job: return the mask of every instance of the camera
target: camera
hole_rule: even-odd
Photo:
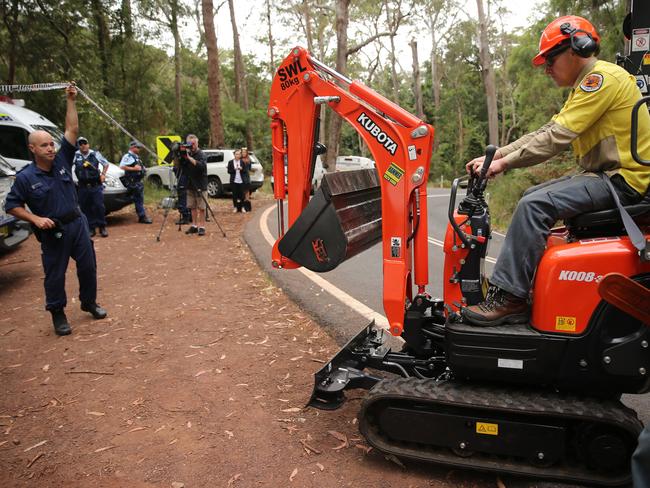
[[[187,156],[188,150],[191,150],[192,144],[190,143],[174,142],[171,148],[172,158],[177,159],[184,160]]]

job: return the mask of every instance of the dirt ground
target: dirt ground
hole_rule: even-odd
[[[466,474],[439,468],[399,464],[368,448],[359,435],[355,417],[360,397],[353,398],[342,409],[328,413],[304,407],[311,393],[313,374],[338,348],[337,343],[263,274],[241,236],[244,224],[252,215],[233,214],[228,200],[211,201],[228,238],[223,238],[214,224],[208,223],[208,236],[199,238],[176,231],[171,213],[160,243],[155,238],[162,221],[162,211],[154,212],[154,225],[138,225],[131,207],[109,217],[109,238],[94,238],[98,262],[99,303],[108,310],[109,318],[97,321],[79,309],[78,285],[72,261],[67,274],[68,314],[74,333],[64,338],[54,335],[49,314],[44,309],[43,275],[37,241],[32,237],[14,252],[0,257],[0,372],[2,395],[0,402],[0,482],[1,486],[76,487],[405,487],[496,486],[496,477]]]

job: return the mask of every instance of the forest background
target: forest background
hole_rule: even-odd
[[[143,142],[152,146],[157,135],[197,133],[203,147],[238,147],[244,145],[254,149],[268,172],[271,164],[269,120],[266,115],[271,80],[274,70],[293,45],[305,45],[313,55],[347,76],[361,81],[435,126],[436,133],[430,180],[449,180],[463,172],[466,161],[482,153],[488,141],[502,146],[545,123],[561,107],[567,92],[556,88],[548,77],[531,65],[543,27],[553,18],[570,13],[591,19],[602,37],[600,58],[614,62],[616,53],[624,52],[623,20],[630,0],[550,0],[539,2],[534,21],[524,28],[510,29],[503,20],[509,9],[518,9],[517,1],[499,0],[249,0],[259,5],[242,30],[233,0],[0,0],[0,77],[6,84],[30,84],[74,80],[102,107]],[[506,175],[493,191],[501,218],[507,219],[511,207],[525,187],[567,171],[571,164],[570,153],[543,166]],[[82,133],[110,159],[116,161],[125,150],[129,139],[100,116],[88,103],[79,103]],[[328,147],[327,162],[333,171],[336,155],[369,155],[355,131],[330,113],[325,111],[320,138]],[[21,94],[29,107],[61,125],[64,117],[65,103],[53,103],[52,92]],[[222,49],[214,25],[215,16],[229,16],[232,28],[231,49]],[[266,54],[242,52],[240,36],[254,36],[266,49]],[[419,33],[412,37],[410,59],[396,48],[396,37],[405,31]],[[467,3],[475,4],[477,16],[468,13]],[[418,52],[428,52],[426,59],[418,59]]]

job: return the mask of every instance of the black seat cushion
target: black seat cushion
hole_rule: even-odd
[[[617,207],[612,209],[604,210],[582,214],[566,221],[567,227],[587,227],[602,226],[618,224],[622,224],[620,213]],[[650,212],[650,203],[639,203],[637,204],[624,207],[633,219],[641,223],[643,217]]]

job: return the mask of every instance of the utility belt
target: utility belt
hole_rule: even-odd
[[[142,182],[143,178],[143,175],[139,174],[133,175],[128,175],[122,176],[120,179],[126,188],[131,187],[137,185],[137,184]]]
[[[102,184],[100,180],[85,180],[83,181],[79,181],[78,186],[82,188],[89,188],[96,187]]]
[[[65,234],[64,228],[63,226],[77,220],[81,215],[80,209],[78,207],[60,217],[48,217],[55,223],[55,227],[51,229],[41,229],[32,224],[31,226],[34,234],[38,242],[42,242],[44,237],[47,236],[53,237],[54,239],[59,240],[63,238]]]

